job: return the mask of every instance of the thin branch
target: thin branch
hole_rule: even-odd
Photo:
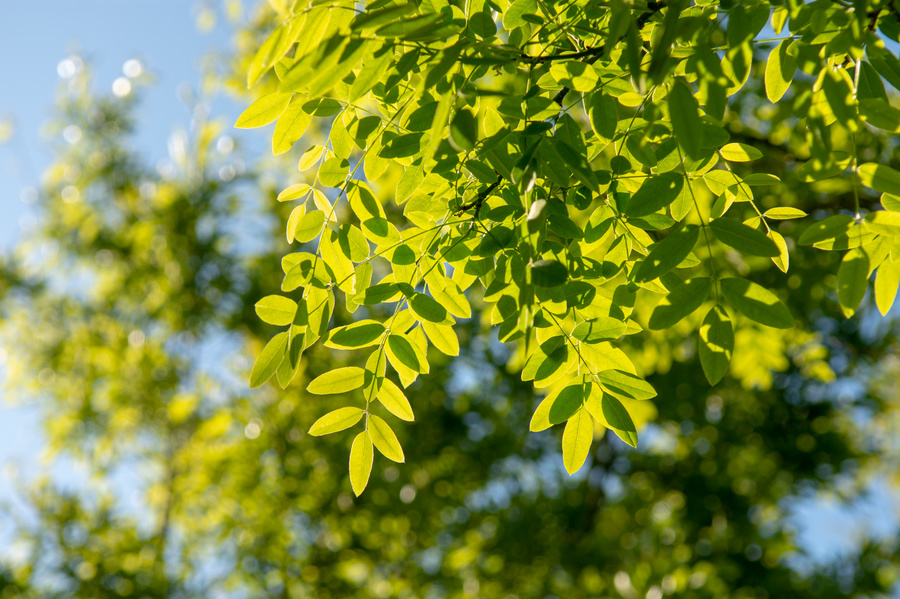
[[[499,185],[503,180],[503,176],[499,174],[497,180],[484,190],[478,194],[478,196],[472,201],[459,207],[455,212],[455,215],[460,215],[475,207],[476,213],[486,199]]]

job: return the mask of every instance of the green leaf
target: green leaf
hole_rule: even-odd
[[[470,110],[463,108],[456,113],[450,124],[450,130],[451,138],[456,145],[463,150],[468,151],[472,150],[475,146],[477,142],[478,134],[477,120]]]
[[[377,344],[381,338],[385,330],[384,324],[373,320],[361,320],[348,325],[342,326],[331,330],[324,341],[324,346],[332,348],[345,350],[365,347]]]
[[[289,298],[277,295],[269,295],[259,300],[255,305],[255,309],[257,314],[262,321],[277,326],[285,326],[292,323],[298,307],[297,303]]]
[[[703,126],[700,118],[698,104],[688,84],[681,78],[677,78],[672,85],[668,97],[668,104],[672,123],[672,127],[675,138],[686,154],[692,158],[698,158],[703,144]]]
[[[886,99],[876,98],[859,100],[859,113],[863,120],[870,125],[894,133],[900,132],[900,110],[891,106]]]
[[[891,308],[895,300],[900,284],[900,261],[896,262],[886,259],[877,269],[874,288],[876,304],[882,315],[886,315]]]
[[[868,214],[865,219],[870,230],[882,235],[895,236],[900,236],[900,213],[887,211],[875,211]]]
[[[620,398],[638,400],[645,400],[650,399],[656,396],[657,392],[651,385],[641,378],[633,374],[618,370],[608,370],[598,373],[598,378],[605,391]]]
[[[777,245],[763,233],[731,219],[719,218],[710,222],[710,228],[718,240],[725,244],[746,254],[764,257],[775,257],[779,255],[779,251]]]
[[[534,15],[538,14],[538,5],[536,0],[515,0],[503,14],[502,21],[503,27],[508,31],[520,26],[524,25],[528,22],[523,19],[523,15]]]
[[[617,398],[607,394],[603,394],[601,401],[603,415],[610,427],[624,442],[635,448],[638,442],[635,424],[625,408]]]
[[[598,75],[595,69],[588,63],[577,61],[560,61],[552,63],[550,71],[551,75],[561,84],[577,92],[589,92],[596,89],[598,81]]]
[[[806,212],[797,208],[789,207],[778,207],[767,210],[764,214],[764,217],[775,220],[786,220],[800,218],[807,216]]]
[[[408,304],[411,311],[418,321],[426,321],[436,323],[442,323],[446,321],[448,316],[446,309],[433,298],[425,294],[414,291],[408,299]]]
[[[859,166],[858,171],[861,182],[865,185],[878,191],[898,195],[900,195],[900,172],[888,166],[874,163],[867,163]]]
[[[309,430],[309,434],[313,436],[321,436],[341,431],[351,427],[361,419],[364,413],[362,409],[355,407],[344,407],[333,411],[323,416],[316,421]]]
[[[533,284],[539,287],[554,287],[562,285],[568,280],[568,270],[565,265],[555,260],[545,259],[534,262],[531,266]]]
[[[770,102],[774,103],[778,102],[789,88],[797,68],[797,58],[788,52],[788,48],[791,44],[791,40],[782,40],[770,53],[766,65],[764,79],[766,95]]]
[[[326,214],[320,210],[314,210],[305,214],[299,221],[294,232],[294,236],[297,241],[304,243],[311,241],[317,237],[322,231],[326,218]]]
[[[724,296],[733,306],[745,316],[758,323],[775,328],[787,329],[794,327],[794,319],[787,307],[772,292],[757,284],[742,278],[725,278],[720,281],[721,288]]]
[[[266,345],[260,353],[255,362],[250,375],[250,388],[258,387],[265,383],[276,371],[287,354],[288,332],[282,332],[274,336]]]
[[[591,95],[589,110],[589,117],[592,130],[603,143],[607,143],[611,141],[615,135],[617,120],[617,104],[615,98],[600,91],[598,91]]]
[[[373,444],[368,432],[363,431],[355,437],[351,447],[349,463],[349,471],[352,490],[356,496],[359,496],[364,490],[367,485],[372,468],[374,455]]]
[[[587,459],[593,439],[593,419],[588,411],[583,406],[567,423],[562,438],[562,449],[564,465],[567,471],[571,475],[578,471]]]
[[[849,318],[855,313],[863,299],[868,286],[869,264],[868,255],[860,248],[848,250],[843,258],[838,270],[838,297],[841,308],[845,316]]]
[[[680,264],[690,254],[699,238],[699,228],[695,225],[688,225],[683,229],[673,234],[652,246],[648,255],[638,266],[634,275],[634,280],[638,283],[655,279],[665,274]]]
[[[728,143],[720,149],[720,153],[725,160],[732,162],[747,162],[760,159],[763,155],[761,151],[754,147],[741,143]]]
[[[439,324],[427,321],[422,321],[421,325],[428,338],[437,349],[446,355],[451,356],[458,356],[460,350],[458,338],[452,326],[445,324]]]
[[[684,184],[683,176],[675,172],[669,172],[659,175],[652,175],[645,180],[637,191],[628,201],[623,212],[630,217],[639,217],[648,215],[669,205],[678,197]]]
[[[734,346],[734,337],[732,323],[726,311],[720,306],[716,305],[711,308],[704,320],[699,331],[699,354],[702,368],[707,379],[711,385],[715,385],[723,378],[729,367]]]
[[[393,367],[397,370],[399,374],[412,379],[418,374],[425,370],[425,365],[420,363],[418,355],[409,339],[405,335],[394,333],[388,337],[386,348],[388,358]]]
[[[883,207],[887,210],[891,212],[900,212],[900,197],[885,193],[882,196],[880,201]]]
[[[311,191],[311,187],[307,184],[300,184],[292,185],[282,191],[277,197],[277,202],[282,202],[294,200],[306,195]]]
[[[399,300],[400,291],[397,283],[390,282],[376,284],[367,288],[363,292],[363,301],[364,305],[374,305],[385,302]]]
[[[416,3],[411,3],[396,5],[392,5],[358,14],[350,24],[350,29],[354,31],[362,31],[379,27],[389,23],[397,21],[406,14],[417,11]]]
[[[556,393],[547,397],[552,399],[547,416],[550,424],[558,424],[569,420],[583,405],[585,400],[590,392],[590,386],[584,383],[579,377],[571,381]]]
[[[554,138],[554,146],[558,155],[572,171],[583,184],[595,192],[599,191],[598,182],[583,152],[577,150],[563,141]]]
[[[295,142],[304,134],[311,120],[311,116],[306,112],[306,107],[298,97],[290,104],[280,117],[273,132],[272,145],[274,155],[280,155],[290,150]]]
[[[389,379],[385,378],[380,389],[377,394],[376,397],[389,412],[395,416],[405,421],[414,421],[414,413],[408,400],[402,390],[394,383]]]
[[[349,173],[349,163],[346,159],[335,157],[329,159],[324,162],[319,170],[318,176],[321,183],[329,187],[341,187],[344,183]]]
[[[659,330],[670,328],[678,322],[698,309],[707,298],[713,285],[712,279],[705,277],[697,277],[689,280],[673,288],[669,294],[657,305],[652,314],[648,325],[650,329]]]
[[[401,463],[405,462],[403,451],[398,439],[389,425],[382,419],[376,415],[372,414],[368,418],[368,432],[371,440],[375,447],[387,458],[395,462]]]
[[[888,50],[882,46],[874,44],[867,44],[867,52],[870,62],[876,71],[896,89],[900,89],[900,61]]]
[[[608,340],[615,340],[625,333],[626,328],[626,324],[619,320],[609,317],[599,317],[579,324],[572,330],[572,337],[588,344],[597,343]]]
[[[345,393],[362,387],[365,379],[365,372],[362,368],[356,367],[342,367],[327,372],[317,377],[308,384],[307,391],[317,395]]]
[[[850,228],[854,221],[853,217],[846,215],[832,215],[808,227],[801,235],[798,241],[798,245],[808,246],[823,241],[835,238],[846,233]]]
[[[251,104],[238,118],[234,126],[237,128],[254,128],[264,126],[278,119],[285,111],[290,103],[292,94],[280,92],[273,92],[263,96]]]

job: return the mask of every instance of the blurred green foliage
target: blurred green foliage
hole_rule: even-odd
[[[707,383],[687,324],[628,338],[629,354],[661,395],[654,408],[643,413],[642,440],[635,451],[611,435],[598,435],[585,466],[572,478],[564,471],[557,431],[525,433],[539,398],[520,375],[522,357],[497,341],[482,304],[474,300],[475,315],[456,326],[462,352],[457,359],[429,352],[433,369],[407,390],[418,422],[395,427],[412,461],[402,466],[378,457],[366,494],[354,497],[344,468],[352,439],[336,435],[313,439],[306,434],[313,422],[342,399],[306,394],[306,383],[325,371],[359,362],[361,356],[314,346],[306,352],[296,381],[285,390],[245,388],[251,358],[273,332],[252,312],[255,301],[280,284],[279,257],[288,250],[278,234],[289,214],[275,199],[296,166],[272,159],[246,172],[223,123],[195,121],[190,134],[174,135],[168,162],[148,166],[130,136],[140,113],[133,97],[95,95],[85,74],[62,89],[54,123],[60,134],[56,160],[41,183],[39,224],[4,262],[0,286],[0,333],[5,351],[5,395],[40,410],[50,463],[86,466],[90,475],[72,485],[55,471],[22,473],[18,502],[5,510],[15,538],[0,567],[0,597],[430,597],[536,598],[541,597],[889,597],[900,573],[897,539],[863,540],[851,560],[802,567],[805,552],[789,519],[794,499],[822,492],[850,505],[876,476],[896,485],[898,390],[897,336],[890,322],[877,321],[869,298],[857,318],[844,321],[834,291],[837,256],[807,247],[793,252],[787,300],[800,325],[790,331],[740,329],[731,371],[714,390]],[[761,88],[739,95],[728,127],[732,137],[764,148],[765,168],[784,169],[805,145],[759,99]],[[789,203],[814,213],[845,201],[851,189],[838,179],[827,194],[784,176]],[[270,21],[272,12],[260,11],[240,33],[234,63],[244,63]],[[877,153],[897,151],[887,139],[860,131],[861,144]],[[767,135],[748,130],[745,121],[766,118],[773,124]],[[335,310],[335,327],[353,320],[343,308]],[[67,127],[78,127],[77,143],[62,142]],[[770,270],[759,275],[761,284],[784,280]],[[328,132],[311,129],[312,142]],[[782,206],[783,196],[761,201]]]

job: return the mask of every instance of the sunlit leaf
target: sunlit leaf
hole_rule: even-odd
[[[309,430],[309,434],[313,436],[321,436],[344,430],[356,424],[362,417],[364,413],[362,409],[354,407],[344,407],[333,411],[323,416],[316,421]]]
[[[372,468],[374,455],[372,441],[367,432],[363,431],[355,437],[351,447],[349,463],[349,469],[351,485],[354,494],[358,496],[362,493],[367,485]]]
[[[711,385],[716,385],[723,377],[728,370],[734,347],[734,337],[732,324],[728,315],[721,306],[716,305],[712,307],[704,319],[699,331],[699,355],[704,374]]]
[[[361,368],[352,366],[334,369],[319,376],[309,383],[307,390],[310,393],[321,395],[326,394],[337,394],[344,393],[363,387],[365,371]]]
[[[787,307],[772,292],[757,284],[742,278],[725,278],[720,281],[721,290],[724,296],[735,308],[745,316],[761,324],[776,328],[792,328],[794,324],[794,319]]]

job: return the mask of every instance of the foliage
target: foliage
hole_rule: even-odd
[[[655,402],[622,398],[642,438],[636,450],[597,427],[585,466],[569,477],[555,430],[522,435],[543,399],[521,375],[525,349],[498,341],[478,285],[466,291],[473,315],[455,324],[459,356],[427,350],[431,372],[408,387],[395,383],[372,410],[394,429],[408,465],[375,456],[365,493],[357,498],[343,468],[359,430],[310,438],[348,420],[321,418],[337,407],[361,408],[357,391],[319,396],[305,391],[314,380],[339,368],[363,368],[372,349],[336,351],[320,342],[305,349],[294,383],[282,391],[270,384],[249,392],[244,377],[251,365],[234,357],[261,351],[274,329],[259,320],[253,305],[283,281],[279,260],[291,247],[272,229],[290,218],[292,203],[276,201],[281,189],[299,184],[292,152],[260,163],[258,172],[242,173],[223,123],[196,121],[190,135],[173,136],[171,164],[158,169],[134,150],[130,132],[140,116],[131,101],[92,94],[86,78],[70,82],[57,110],[55,131],[76,125],[82,134],[77,144],[58,142],[56,160],[43,179],[38,226],[22,240],[0,275],[0,328],[7,359],[5,393],[39,408],[54,468],[44,480],[27,471],[21,497],[2,511],[16,518],[12,551],[0,555],[0,597],[575,597],[888,597],[895,591],[900,558],[895,536],[861,540],[853,552],[827,564],[815,561],[791,517],[796,499],[822,493],[847,506],[864,494],[872,479],[897,482],[897,332],[891,321],[877,318],[876,298],[863,299],[859,315],[844,322],[836,292],[841,254],[803,245],[792,246],[790,276],[720,246],[711,230],[716,266],[777,292],[796,322],[791,330],[757,326],[726,305],[734,339],[733,359],[716,387],[707,385],[708,364],[723,370],[721,357],[697,342],[722,324],[703,309],[666,329],[634,333],[615,341],[661,398]],[[770,113],[761,79],[752,79],[729,100],[728,141],[762,149],[754,167],[783,179],[755,202],[769,214],[792,215],[787,205],[821,218],[853,203],[851,179],[835,178],[810,184],[794,177],[807,143],[780,124],[755,133],[746,128]],[[247,66],[273,17],[264,10],[239,33],[235,64]],[[858,148],[893,164],[896,148],[867,127],[857,132]],[[663,238],[672,253],[705,228],[696,218]],[[346,298],[335,305],[331,329],[355,324],[369,308],[345,311]],[[661,295],[639,291],[633,315],[647,324]],[[306,139],[323,147],[333,119],[311,119]],[[390,166],[373,190],[388,197],[406,170]],[[383,202],[384,215],[401,231],[417,226],[392,202]],[[648,393],[643,384],[605,372],[602,384]],[[779,225],[789,243],[811,229],[787,220]],[[260,311],[282,319],[283,299],[263,302]],[[639,261],[626,266],[642,280],[658,267]],[[58,473],[76,471],[81,464],[90,474],[77,484]],[[479,214],[483,221],[495,199],[487,199]],[[335,215],[349,216],[341,199]],[[299,292],[284,295],[300,305]]]
[[[274,122],[273,153],[286,153],[315,121],[331,129],[298,160],[303,177],[278,195],[295,206],[286,224],[286,239],[301,249],[284,255],[282,295],[267,295],[256,306],[261,321],[284,328],[263,349],[249,378],[254,387],[274,377],[283,389],[299,373],[302,353],[319,341],[337,351],[367,348],[367,358],[311,381],[309,392],[350,394],[353,403],[324,415],[316,430],[321,434],[362,426],[349,461],[353,489],[361,492],[372,466],[371,445],[395,461],[403,455],[379,409],[409,420],[404,389],[432,369],[429,350],[456,357],[461,349],[454,326],[481,307],[501,342],[514,344],[509,366],[548,393],[530,421],[533,432],[563,423],[563,461],[571,474],[585,462],[595,430],[610,429],[632,447],[656,391],[643,379],[657,367],[636,358],[658,336],[692,329],[707,381],[716,384],[741,357],[741,339],[766,337],[796,343],[795,318],[783,301],[799,280],[788,275],[795,245],[839,252],[837,299],[846,317],[858,310],[874,270],[876,303],[883,314],[891,308],[899,283],[900,173],[884,163],[892,150],[885,134],[900,131],[900,118],[883,85],[900,86],[900,63],[884,43],[900,33],[893,2],[610,2],[375,1],[360,10],[351,2],[282,1],[274,3],[278,24],[249,59],[247,80],[257,98],[238,119],[236,127],[257,127]],[[331,325],[332,315],[342,307],[352,316],[351,324]],[[401,385],[390,382],[388,364]]]

